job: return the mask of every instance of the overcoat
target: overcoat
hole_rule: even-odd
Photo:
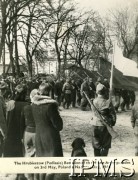
[[[35,140],[36,148],[36,156],[39,157],[61,157],[63,156],[61,140],[59,131],[61,131],[63,127],[63,123],[62,119],[59,114],[58,109],[58,107],[56,103],[45,103],[47,104],[42,104],[36,105],[38,104],[32,104],[32,110],[36,127],[36,142]]]
[[[23,102],[15,101],[14,108],[9,111],[8,110],[7,119],[7,138],[5,140],[4,153],[4,157],[23,157],[24,155],[24,148],[22,142],[23,136],[22,138],[23,133],[22,132],[24,129],[25,128],[21,125],[25,123],[21,121],[25,121],[26,120],[22,119],[22,115],[24,106],[28,105],[28,103],[27,102]]]

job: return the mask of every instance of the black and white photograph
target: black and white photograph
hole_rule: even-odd
[[[22,158],[40,158],[58,157],[62,159],[63,157],[84,158],[122,157],[135,158],[138,156],[138,0],[0,0],[0,155],[1,159]],[[85,174],[85,176],[70,177],[69,174],[63,174],[43,173],[38,174],[34,173],[16,173],[18,174],[3,173],[0,169],[0,180],[99,180],[103,179],[110,180],[118,180],[123,179],[138,180],[138,166],[130,176],[117,176],[97,177],[92,174]]]

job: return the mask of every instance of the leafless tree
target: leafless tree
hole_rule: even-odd
[[[66,50],[65,46],[67,46],[67,40],[72,29],[74,29],[82,24],[78,21],[79,17],[74,15],[76,13],[75,9],[75,5],[69,0],[60,0],[56,1],[50,0],[48,1],[47,1],[49,5],[49,11],[52,12],[51,20],[52,18],[53,22],[55,22],[52,28],[54,29],[53,32],[52,34],[51,32],[51,38],[53,41],[57,57],[58,65],[58,76],[60,76],[61,67],[61,63],[63,59],[65,56],[64,51],[66,54]]]
[[[44,48],[45,45],[46,47],[47,42],[48,38],[47,40],[46,33],[47,35],[48,31],[52,24],[50,20],[49,22],[48,15],[49,14],[45,14],[45,9],[42,10],[42,5],[40,0],[36,1],[32,4],[27,6],[27,14],[25,19],[20,21],[19,27],[21,32],[20,36],[25,47],[26,54],[26,58],[29,75],[32,76],[33,68],[33,59],[37,53],[35,52],[37,52]]]
[[[13,47],[11,49],[11,45],[12,46],[14,46],[14,42],[15,44],[15,49],[16,47],[15,55],[16,59],[14,60],[16,61],[15,64],[12,62],[13,58],[12,59],[10,54],[10,57],[11,63],[9,64],[12,64],[12,68],[14,75],[15,73],[15,71],[13,67],[14,66],[16,65],[16,69],[18,73],[19,71],[18,57],[17,42],[17,21],[18,19],[21,15],[25,7],[32,2],[34,1],[32,0],[0,0],[1,14],[2,17],[1,20],[2,33],[0,41],[0,59],[1,59],[3,48],[5,44],[5,41],[8,43],[10,44],[10,53],[12,52]],[[14,33],[14,40],[11,40],[9,42],[9,38],[11,36],[13,36],[13,31]],[[9,36],[9,37],[7,37],[7,41],[6,40],[6,36],[7,36]]]
[[[138,34],[138,31],[135,30],[138,29],[138,21],[137,23],[138,12],[137,14],[132,12],[132,9],[131,12],[129,8],[123,8],[125,9],[120,9],[112,11],[110,14],[110,21],[112,34],[118,39],[119,44],[123,50],[123,53],[125,57],[130,58],[136,46],[137,42],[136,38]]]
[[[97,13],[93,11],[92,11],[88,13],[88,18],[86,18],[85,24],[84,24],[80,27],[77,28],[72,31],[71,38],[68,48],[68,52],[70,59],[74,60],[77,65],[82,66],[82,62],[84,62],[85,66],[85,67],[91,62],[93,62],[93,70],[95,66],[99,57],[101,57],[108,60],[109,50],[111,49],[112,45],[111,41],[110,36],[108,33],[108,29]]]

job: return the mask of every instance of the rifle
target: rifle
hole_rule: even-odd
[[[95,112],[97,116],[100,120],[106,127],[108,131],[114,140],[118,135],[116,131],[114,131],[114,129],[107,124],[104,120],[102,116],[98,110],[94,105],[92,101],[91,103],[91,101],[85,92],[83,91],[84,94],[86,98],[91,106],[92,111],[94,111]]]

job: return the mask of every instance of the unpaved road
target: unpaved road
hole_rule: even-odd
[[[61,133],[62,142],[63,146],[64,156],[68,156],[67,157],[71,155],[71,144],[76,137],[82,137],[84,140],[86,144],[86,149],[85,147],[86,152],[89,157],[93,157],[93,150],[91,142],[91,133],[92,115],[91,111],[82,111],[78,108],[69,108],[71,109],[59,111],[63,119],[64,127]],[[130,156],[134,156],[135,152],[134,145],[134,137],[133,130],[131,126],[130,115],[131,117],[131,110],[128,110],[130,111],[119,113],[117,115],[117,122],[114,128],[117,131],[119,135],[117,138],[112,140],[112,147],[109,152],[109,156],[116,157],[120,157],[124,156],[126,157]]]

